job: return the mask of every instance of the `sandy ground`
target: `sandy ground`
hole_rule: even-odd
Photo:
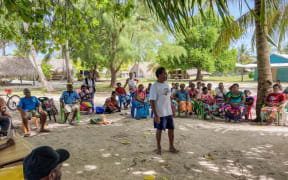
[[[73,126],[49,122],[48,127],[52,132],[47,134],[38,134],[34,129],[32,136],[26,139],[35,146],[47,145],[57,148],[66,148],[71,154],[70,159],[65,162],[63,169],[63,180],[143,180],[146,175],[154,175],[157,180],[178,180],[195,179],[228,180],[232,179],[281,180],[288,179],[288,157],[287,153],[288,127],[283,127],[271,126],[267,127],[245,123],[235,124],[225,123],[222,121],[205,121],[199,120],[195,117],[187,118],[175,118],[175,145],[181,151],[177,154],[168,153],[168,143],[167,132],[163,133],[162,145],[163,153],[161,156],[154,153],[155,145],[155,132],[152,119],[145,119],[137,121],[129,117],[129,112],[124,112],[105,116],[110,120],[116,121],[111,125],[102,126],[98,125],[91,125],[88,123],[90,118],[95,117],[95,115],[81,115],[81,121],[79,125]],[[96,105],[101,105],[107,94],[97,94],[96,101]],[[18,113],[12,113],[14,124],[20,127],[20,119]],[[22,133],[20,129],[17,130]]]

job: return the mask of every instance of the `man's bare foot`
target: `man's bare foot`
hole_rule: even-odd
[[[171,148],[169,148],[169,152],[174,153],[178,153],[180,151],[178,150],[174,147]]]
[[[30,131],[26,133],[25,132],[24,137],[29,137],[31,135],[31,131]]]
[[[50,130],[46,129],[40,129],[40,133],[51,132]]]
[[[162,151],[161,152],[161,148],[156,148],[158,149],[154,150],[156,153],[156,154],[161,155]]]

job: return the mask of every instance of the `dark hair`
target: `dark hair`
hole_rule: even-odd
[[[147,85],[152,85],[152,83],[150,83]]]
[[[277,86],[280,90],[280,85],[279,84],[275,84],[274,83],[273,88]]]
[[[85,87],[86,89],[86,85],[81,85],[81,89]]]
[[[159,78],[160,74],[162,74],[165,69],[164,67],[161,67],[157,68],[157,69],[155,73],[157,78]]]
[[[113,90],[111,94],[112,94],[112,95],[117,93],[114,91]]]
[[[235,83],[228,89],[232,88],[231,89],[231,91],[233,87],[237,86],[239,89],[239,84]]]
[[[121,86],[121,82],[118,82],[117,85],[119,85],[120,84]]]
[[[282,82],[279,80],[277,80],[277,82]]]
[[[244,91],[245,95],[247,92],[251,92],[251,91],[247,89],[245,90]]]
[[[139,84],[138,87],[139,89],[142,85],[144,88],[144,85],[143,84]]]
[[[209,89],[207,87],[203,87],[202,90],[203,93],[206,89],[207,90]]]

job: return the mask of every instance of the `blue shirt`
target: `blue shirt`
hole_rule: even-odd
[[[39,104],[40,106],[40,102],[35,96],[31,96],[31,98],[29,99],[26,97],[21,98],[19,103],[18,106],[19,107],[25,111],[37,110],[36,109],[36,108]]]
[[[61,96],[60,99],[63,99],[65,104],[73,104],[74,101],[80,99],[78,94],[74,91],[72,92],[64,91]]]
[[[183,94],[183,92],[180,91],[182,90],[178,90],[176,94],[177,98],[178,96],[179,101],[186,101],[187,99],[187,95],[189,95],[189,93],[186,89]]]

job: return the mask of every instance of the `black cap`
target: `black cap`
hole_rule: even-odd
[[[23,162],[24,178],[28,180],[38,180],[49,175],[52,169],[53,170],[59,164],[63,162],[69,158],[70,154],[67,150],[63,149],[59,149],[55,150],[48,146],[40,146],[32,151],[24,160]]]

